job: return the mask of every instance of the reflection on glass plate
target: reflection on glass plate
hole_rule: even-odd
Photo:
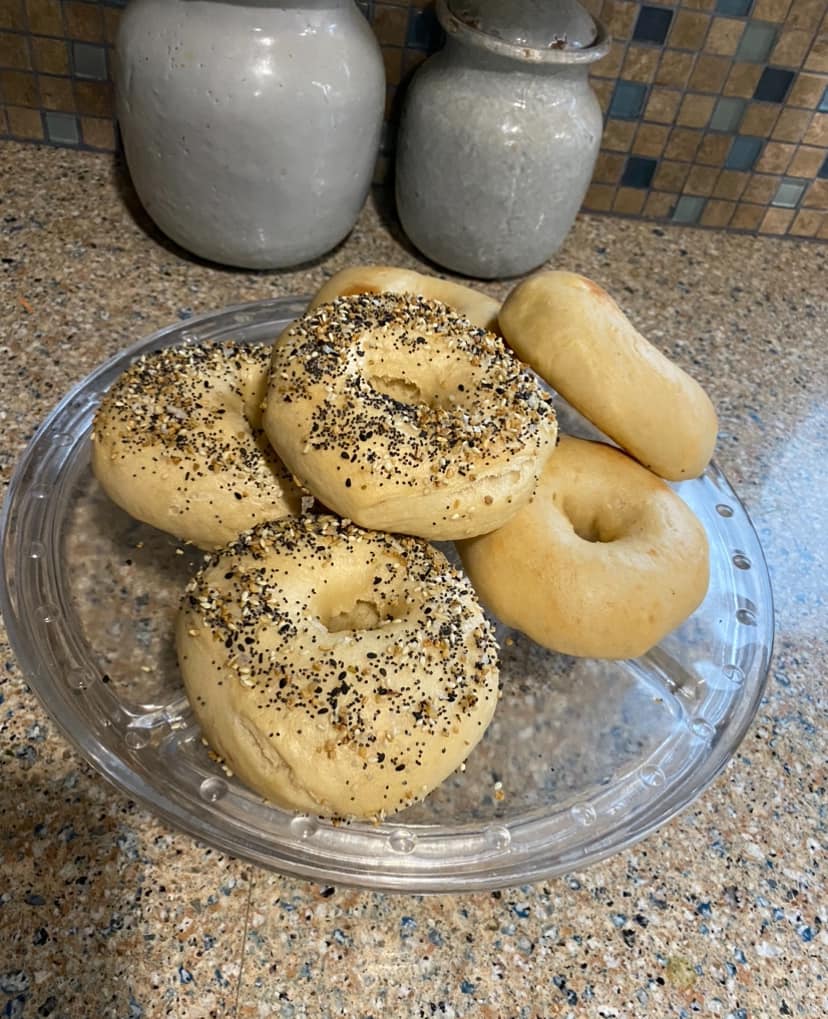
[[[305,307],[302,300],[274,299],[227,310],[163,330],[98,369],[65,398],[38,431],[17,467],[3,512],[0,603],[13,646],[33,688],[66,735],[103,775],[169,822],[226,851],[281,871],[368,887],[428,891],[497,887],[549,877],[594,861],[635,843],[694,799],[728,761],[755,713],[765,682],[773,638],[773,607],[767,571],[759,543],[743,507],[716,466],[676,489],[700,517],[710,538],[712,567],[710,590],[701,608],[655,650],[637,661],[609,662],[569,658],[543,650],[518,633],[500,626],[503,695],[493,723],[466,765],[424,801],[382,824],[339,824],[278,810],[249,793],[210,759],[185,698],[173,651],[173,621],[184,584],[199,564],[201,553],[129,518],[101,493],[89,469],[89,431],[99,397],[134,357],[152,348],[209,339],[270,340]],[[559,400],[559,415],[564,431],[595,437],[595,431]]]

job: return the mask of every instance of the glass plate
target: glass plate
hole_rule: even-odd
[[[381,824],[341,823],[280,811],[249,792],[211,761],[182,690],[173,648],[172,629],[179,596],[202,554],[128,517],[101,494],[89,467],[89,431],[101,394],[138,354],[164,346],[226,338],[247,342],[270,340],[306,306],[303,299],[274,299],[235,307],[161,330],[100,367],[63,399],[36,433],[13,474],[2,518],[2,576],[0,603],[13,647],[31,685],[66,736],[103,776],[171,824],[223,850],[271,868],[321,881],[418,892],[500,887],[547,878],[592,863],[638,841],[685,807],[707,786],[733,754],[756,711],[765,684],[773,637],[772,594],[761,547],[746,513],[723,474],[713,464],[701,478],[676,487],[703,522],[710,541],[712,566],[709,593],[697,612],[650,653],[638,660],[611,662],[569,658],[543,650],[518,633],[501,628],[503,695],[491,727],[466,764],[423,802]],[[589,436],[598,434],[559,400],[559,416],[564,430]]]

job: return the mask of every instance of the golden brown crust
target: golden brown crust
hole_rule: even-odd
[[[499,334],[498,315],[500,304],[497,300],[470,287],[451,281],[405,269],[387,266],[367,265],[343,269],[337,273],[320,289],[311,302],[310,311],[339,297],[367,293],[387,293],[408,294],[442,302],[467,318],[473,325]]]
[[[365,531],[332,517],[305,517],[261,525],[212,557],[188,587],[177,624],[177,650],[187,691],[208,742],[247,785],[282,807],[335,816],[376,817],[395,811],[423,797],[460,765],[483,734],[494,712],[498,691],[497,647],[469,581],[423,540]]]
[[[545,467],[534,499],[498,531],[458,544],[463,564],[483,602],[506,624],[521,630],[542,646],[567,654],[599,658],[631,658],[647,652],[697,608],[707,591],[709,571],[707,538],[698,519],[669,486],[620,451],[607,445],[564,436]]]
[[[683,481],[701,475],[712,455],[718,426],[715,410],[701,386],[638,333],[609,294],[590,279],[568,272],[557,271],[537,274],[515,287],[501,308],[500,323],[509,345],[572,405],[606,435],[660,477]]]
[[[204,548],[218,547],[261,520],[274,519],[299,510],[300,494],[287,471],[269,445],[261,428],[261,403],[266,389],[271,348],[264,345],[243,345],[228,342],[169,348],[142,356],[121,375],[106,394],[96,414],[93,428],[92,465],[97,479],[111,499],[136,518]]]
[[[362,526],[444,540],[482,533],[500,525],[530,496],[545,458],[552,450],[557,428],[551,400],[534,375],[510,353],[500,338],[475,327],[440,303],[410,296],[361,294],[321,306],[288,329],[274,349],[264,423],[268,437],[289,469],[325,506]]]

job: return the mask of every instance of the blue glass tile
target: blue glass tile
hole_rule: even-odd
[[[725,164],[726,169],[743,170],[750,170],[753,166],[761,151],[763,143],[761,138],[750,136],[736,136],[732,141]]]
[[[798,204],[808,184],[808,180],[801,180],[794,178],[783,178],[779,185],[776,193],[771,202],[772,206],[787,208],[795,208]]]
[[[672,215],[673,222],[684,224],[693,224],[698,222],[706,202],[705,198],[697,196],[692,196],[684,195],[679,198]]]
[[[435,14],[433,8],[420,9],[410,8],[406,40],[406,46],[430,52],[436,50],[442,39],[442,31]]]
[[[764,69],[754,92],[753,98],[761,101],[781,103],[786,98],[796,72],[780,68],[768,67]]]
[[[634,156],[629,156],[621,180],[622,186],[645,189],[649,187],[657,166],[657,159]]]
[[[107,80],[107,64],[105,47],[86,43],[74,42],[72,46],[74,76],[96,80]]]
[[[775,43],[778,29],[772,24],[757,21],[748,23],[741,37],[735,56],[735,61],[743,61],[763,63],[767,61]]]
[[[56,112],[45,112],[44,117],[47,139],[52,142],[67,145],[79,145],[80,136],[77,117],[71,114]]]
[[[716,12],[720,14],[735,16],[745,16],[749,14],[754,0],[717,0],[716,7]]]
[[[744,114],[746,103],[743,99],[731,97],[722,97],[717,103],[710,121],[709,127],[713,130],[731,133],[737,130]]]
[[[826,88],[819,103],[817,107],[817,112],[828,112],[828,85]]]
[[[827,156],[819,170],[817,176],[821,179],[828,179],[828,156]]]
[[[673,18],[673,11],[662,7],[643,5],[641,9],[633,31],[633,40],[660,44],[665,41]]]
[[[647,86],[639,83],[619,80],[616,85],[609,108],[609,116],[622,119],[637,119],[640,115],[643,108],[647,93]]]

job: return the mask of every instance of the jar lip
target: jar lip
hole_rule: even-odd
[[[524,63],[566,66],[590,64],[604,57],[608,53],[612,40],[604,25],[597,18],[593,18],[597,34],[592,44],[586,47],[569,49],[561,48],[541,49],[510,43],[471,26],[461,20],[449,10],[447,0],[437,0],[436,11],[439,22],[447,34],[492,53],[508,57]]]

